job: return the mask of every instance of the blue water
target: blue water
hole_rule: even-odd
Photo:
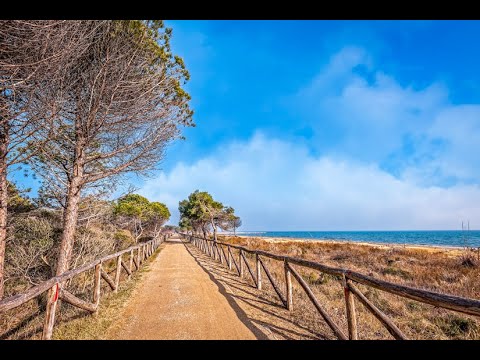
[[[480,247],[480,230],[471,230],[469,231],[374,231],[313,231],[309,232],[305,231],[286,231],[242,232],[236,232],[240,235],[263,237],[295,238],[331,240],[380,243],[426,245],[464,247],[464,246],[475,247]]]

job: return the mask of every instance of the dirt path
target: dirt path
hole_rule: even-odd
[[[268,281],[264,277],[263,290],[258,290],[254,285],[247,270],[244,278],[240,278],[235,268],[231,271],[222,263],[215,261],[191,244],[186,244],[187,249],[204,271],[208,273],[210,279],[214,282],[236,310],[237,313],[241,313],[254,327],[254,331],[258,338],[276,340],[292,340],[335,339],[334,335],[323,320],[314,310],[312,304],[298,300],[300,296],[295,296],[294,311],[290,312],[284,308]],[[303,312],[315,314],[306,321],[299,321]],[[283,279],[276,279],[278,283],[282,284]],[[254,271],[254,264],[250,261],[250,265]],[[236,256],[238,262],[238,252]]]
[[[227,296],[221,290],[190,253],[182,242],[177,239],[170,239],[151,266],[151,270],[137,288],[134,295],[124,310],[122,321],[113,325],[106,334],[105,338],[116,339],[255,339],[264,337],[248,319],[245,313]]]

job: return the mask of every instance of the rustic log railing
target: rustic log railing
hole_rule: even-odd
[[[4,299],[0,301],[0,313],[13,309],[48,291],[44,325],[42,335],[42,339],[47,340],[51,339],[55,322],[55,312],[58,300],[59,299],[74,306],[93,313],[98,311],[101,294],[101,279],[105,280],[111,289],[115,292],[118,290],[120,280],[121,270],[123,268],[127,274],[129,280],[134,271],[133,264],[135,264],[135,270],[140,269],[140,265],[155,252],[158,247],[168,238],[167,234],[147,242],[138,244],[121,251],[108,255],[77,268],[68,271],[62,274],[45,281],[36,286],[31,288],[24,292]],[[92,299],[91,303],[77,297],[68,291],[64,286],[65,282],[70,279],[91,269],[94,269],[94,282]],[[108,273],[103,269],[102,264],[115,259],[116,261],[115,279],[112,279]],[[121,258],[126,254],[129,256],[128,268],[127,261]]]
[[[346,269],[331,267],[315,262],[287,256],[280,255],[260,250],[251,250],[245,247],[181,233],[181,237],[188,240],[203,252],[212,257],[214,248],[222,250],[218,252],[220,260],[222,252],[226,260],[225,264],[232,270],[232,259],[239,276],[244,277],[244,263],[256,288],[261,289],[261,273],[263,269],[272,286],[285,308],[291,311],[293,306],[292,274],[308,297],[335,335],[340,339],[344,340],[348,339],[353,340],[358,339],[357,321],[354,297],[362,303],[367,310],[373,314],[395,339],[407,339],[404,333],[393,323],[391,319],[373,304],[359,289],[354,283],[360,284],[413,300],[470,315],[480,316],[480,300],[471,299],[424,290],[418,289],[381,280]],[[321,305],[307,283],[292,265],[292,264],[320,271],[340,279],[343,287],[348,330],[348,336],[339,328]],[[268,258],[284,262],[285,273],[285,297],[282,292],[267,268],[262,258]],[[256,277],[251,269],[245,254],[254,256],[256,264]],[[237,265],[232,249],[238,250],[238,258],[239,264]],[[224,248],[226,246],[228,255],[226,258]]]

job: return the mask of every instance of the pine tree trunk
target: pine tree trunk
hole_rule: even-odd
[[[6,155],[8,147],[8,134],[1,134],[0,137],[0,299],[2,299],[4,294],[4,272],[5,252],[6,246],[7,224],[7,205],[8,201],[7,186],[7,170]]]
[[[57,264],[56,274],[59,275],[68,270],[73,248],[75,235],[78,216],[78,207],[80,199],[80,178],[77,177],[72,179],[72,181],[69,185],[66,201],[66,206],[63,218],[63,230],[59,252],[59,256]]]
[[[213,239],[216,244],[217,241],[217,228],[215,223],[212,218],[211,222],[213,229],[213,231],[214,239]]]
[[[80,200],[81,190],[83,184],[84,166],[84,140],[78,137],[76,140],[75,153],[75,160],[73,166],[73,173],[69,181],[66,202],[63,218],[63,230],[59,252],[59,257],[57,263],[56,275],[59,275],[68,270],[69,268],[75,238],[76,228],[78,217],[78,209]],[[79,130],[76,125],[77,135]]]

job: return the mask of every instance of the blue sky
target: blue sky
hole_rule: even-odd
[[[168,21],[167,25],[173,28],[172,46],[175,53],[183,57],[192,77],[186,88],[191,93],[196,127],[185,130],[186,139],[170,146],[161,170],[148,180],[135,180],[140,193],[154,200],[165,202],[172,210],[172,224],[178,221],[178,202],[195,189],[208,191],[221,201],[234,207],[243,220],[243,230],[329,230],[460,229],[461,220],[470,220],[471,228],[479,228],[480,218],[480,118],[480,47],[476,46],[480,32],[479,21]]]

